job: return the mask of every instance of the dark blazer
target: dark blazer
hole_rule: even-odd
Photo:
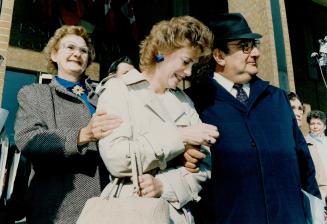
[[[87,107],[81,99],[58,84],[55,79],[48,85],[35,84],[21,88],[18,96],[19,108],[17,114],[15,126],[15,139],[18,147],[26,157],[32,163],[35,173],[29,187],[26,199],[27,217],[28,223],[75,223],[87,199],[101,194],[101,184],[106,185],[106,181],[108,174],[100,158],[98,151],[97,143],[93,142],[82,146],[77,146],[77,139],[81,128],[86,126],[91,118],[91,115]]]
[[[315,178],[315,169],[306,143],[298,127],[285,92],[278,88],[272,86],[256,77],[250,82],[250,93],[248,105],[243,105],[238,101],[211,77],[209,77],[187,90],[197,109],[203,122],[212,124],[217,126],[221,136],[211,149],[212,155],[212,178],[207,187],[203,190],[202,199],[196,207],[195,212],[197,223],[249,224],[260,223],[279,224],[283,223],[292,224],[301,224],[305,222],[302,200],[301,187],[315,196],[321,197]]]

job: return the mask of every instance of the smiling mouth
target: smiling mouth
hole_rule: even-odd
[[[178,81],[182,81],[184,77],[180,76],[175,73],[174,75]]]
[[[81,61],[69,60],[67,61],[69,62],[73,62],[81,66],[82,64],[82,62]]]

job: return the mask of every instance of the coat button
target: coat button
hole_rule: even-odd
[[[256,145],[254,141],[251,141],[251,145],[254,149],[256,146]]]

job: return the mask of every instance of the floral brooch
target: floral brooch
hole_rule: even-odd
[[[75,85],[72,90],[72,92],[78,96],[80,96],[85,92],[84,88],[78,85]]]

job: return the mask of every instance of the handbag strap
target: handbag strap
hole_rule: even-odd
[[[140,191],[140,185],[138,177],[142,175],[143,173],[142,169],[140,153],[134,145],[135,140],[135,136],[134,134],[135,132],[133,124],[135,124],[135,120],[133,114],[134,114],[132,108],[132,100],[130,100],[132,95],[133,90],[132,86],[127,85],[128,93],[128,108],[131,125],[132,141],[129,145],[130,146],[131,160],[132,176],[132,180],[134,187],[134,194],[140,196],[141,192]]]
[[[140,185],[138,177],[142,175],[142,168],[141,170],[138,161],[140,161],[137,154],[133,148],[133,145],[131,148],[131,157],[132,175],[132,180],[134,187],[134,194],[140,196]]]
[[[120,178],[114,178],[113,182],[111,182],[108,184],[107,185],[102,191],[100,197],[108,200],[111,197],[117,197],[117,195],[119,192],[120,188],[120,184],[118,184],[118,181],[122,179]],[[115,191],[113,195],[113,193],[114,189]]]

